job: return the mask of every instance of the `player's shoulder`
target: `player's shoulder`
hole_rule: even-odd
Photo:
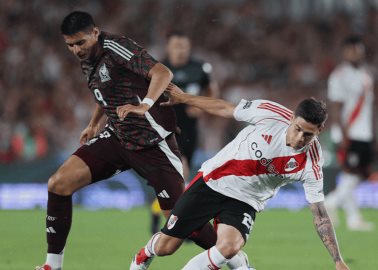
[[[351,68],[350,64],[346,63],[347,62],[343,62],[341,63],[335,67],[333,71],[331,72],[330,77],[331,78],[338,78],[344,76],[349,72]]]
[[[322,150],[320,142],[318,137],[314,137],[316,138],[311,142],[307,148],[307,153],[310,157],[311,159],[315,161],[319,161],[321,159],[322,155]]]
[[[135,53],[141,49],[141,46],[136,43],[135,41],[128,37],[120,35],[104,32],[102,32],[103,46],[104,50],[110,53],[122,54],[128,57],[130,57],[135,54]]]
[[[256,108],[258,109],[270,111],[281,115],[285,115],[286,117],[284,118],[288,118],[290,119],[293,113],[294,112],[281,104],[270,100],[259,99],[254,101],[256,104]]]
[[[284,106],[280,104],[273,101],[261,99],[249,100],[242,99],[236,107],[234,113],[235,119],[240,121],[244,121],[256,123],[264,123],[261,121],[265,121],[269,120],[271,123],[271,120],[280,121],[283,123],[288,124],[292,117],[293,112]]]

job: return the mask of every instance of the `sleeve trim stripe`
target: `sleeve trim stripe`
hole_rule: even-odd
[[[312,166],[316,179],[319,180],[321,178],[320,167],[318,163],[319,159],[319,158],[316,147],[314,144],[312,144],[309,151],[312,162]]]
[[[134,54],[132,53],[128,50],[117,43],[116,43],[112,41],[106,41],[105,39],[103,48],[108,48],[112,50],[118,54],[119,55],[123,57],[128,60],[132,59],[131,58]]]
[[[285,119],[290,120],[292,115],[293,114],[289,113],[282,109],[278,107],[268,106],[271,104],[264,103],[260,105],[257,108],[268,110],[269,110],[278,114],[285,118]]]
[[[135,54],[133,53],[129,50],[123,46],[116,42],[112,40],[104,40],[104,44],[107,45],[107,44],[111,45],[110,44],[116,47],[131,57]]]
[[[265,102],[260,105],[265,105],[270,106],[270,107],[279,109],[287,113],[287,114],[291,114],[290,115],[294,113],[290,110],[282,106],[279,106],[269,102]]]

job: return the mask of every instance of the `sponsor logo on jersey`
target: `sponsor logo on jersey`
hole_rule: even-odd
[[[264,139],[269,145],[272,139],[272,135],[266,135],[262,134],[263,139]]]
[[[286,172],[290,172],[299,167],[299,163],[294,159],[296,158],[291,158],[285,166],[285,168],[284,168]]]
[[[261,150],[260,151],[258,145],[255,141],[251,144],[251,148],[254,152],[255,157],[258,158],[259,158],[259,162],[262,166],[266,167],[267,172],[268,172],[279,178],[283,179],[284,177],[281,175],[273,164],[271,164],[273,160],[272,159],[268,159],[264,157],[263,156],[262,158],[263,154]]]
[[[171,215],[167,223],[167,226],[168,230],[171,230],[175,225],[178,219],[178,217],[174,215]]]
[[[250,108],[253,102],[254,101],[247,101],[245,105],[244,104],[243,109],[247,109]]]
[[[100,78],[102,83],[106,82],[111,80],[108,69],[107,68],[105,64],[105,63],[100,67],[99,72]]]

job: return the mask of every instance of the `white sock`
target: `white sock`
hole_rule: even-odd
[[[241,268],[242,269],[246,267],[246,261],[244,257],[240,256],[238,254],[233,257],[227,262],[227,267],[229,267],[231,269],[237,269]]]
[[[159,238],[161,233],[160,232],[156,232],[151,238],[145,247],[145,252],[147,256],[151,257],[156,255],[155,250],[155,245],[158,239]]]
[[[354,192],[361,180],[359,176],[357,175],[348,173],[344,173],[343,176],[343,182],[340,188],[343,195],[342,206],[345,211],[348,226],[349,225],[354,224],[360,222],[362,219],[361,213],[355,197]]]
[[[228,261],[218,250],[215,245],[213,247],[199,254],[194,257],[186,264],[182,270],[194,270],[192,269],[201,270],[207,270],[212,269],[217,270],[222,268]]]
[[[48,253],[46,259],[46,264],[50,266],[53,270],[56,269],[61,269],[63,266],[64,251],[63,250],[60,254],[56,254]]]

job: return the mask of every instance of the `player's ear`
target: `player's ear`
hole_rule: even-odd
[[[92,31],[94,31],[92,33],[94,34],[96,39],[97,39],[100,34],[100,31],[98,27],[96,26],[95,26]]]
[[[318,128],[319,133],[320,133],[324,130],[325,124],[324,122],[323,124],[321,124]]]

